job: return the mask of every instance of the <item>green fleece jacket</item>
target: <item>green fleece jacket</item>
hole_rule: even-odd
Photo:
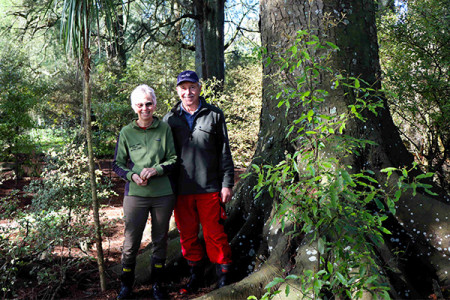
[[[167,124],[154,117],[153,123],[149,128],[145,129],[140,128],[134,121],[122,128],[117,141],[113,164],[113,171],[120,177],[126,180],[125,195],[147,197],[158,197],[173,194],[173,190],[171,184],[167,175],[175,168],[177,158],[174,145],[171,129]],[[146,186],[138,186],[132,179],[133,174],[140,174],[144,168],[155,168],[158,174],[150,178]]]

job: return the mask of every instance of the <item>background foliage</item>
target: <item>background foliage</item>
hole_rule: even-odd
[[[384,74],[384,87],[388,92],[389,103],[394,119],[402,134],[404,141],[411,153],[415,155],[416,160],[425,172],[435,172],[436,182],[445,189],[449,189],[450,121],[450,89],[449,84],[450,66],[449,31],[445,29],[450,26],[450,19],[448,13],[448,1],[436,0],[411,0],[404,3],[401,10],[387,12],[380,20],[380,49],[381,61]]]

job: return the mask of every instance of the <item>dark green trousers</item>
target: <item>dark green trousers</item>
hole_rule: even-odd
[[[126,267],[134,267],[136,263],[136,258],[141,242],[143,234],[149,214],[151,218],[151,235],[153,246],[152,252],[153,258],[165,262],[167,250],[167,242],[169,223],[176,200],[174,195],[159,197],[148,197],[124,196],[123,206],[125,223],[125,229],[124,233],[125,237],[122,253],[122,265]]]

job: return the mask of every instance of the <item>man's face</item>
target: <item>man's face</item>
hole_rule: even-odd
[[[198,83],[187,82],[183,82],[177,86],[177,92],[185,108],[190,108],[188,107],[196,108],[199,104],[199,98],[201,90],[201,85]]]

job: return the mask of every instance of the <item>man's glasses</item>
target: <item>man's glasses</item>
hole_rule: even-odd
[[[145,104],[145,107],[150,108],[153,104],[153,102],[147,102],[145,103],[139,103],[135,104],[137,108],[143,108]]]

